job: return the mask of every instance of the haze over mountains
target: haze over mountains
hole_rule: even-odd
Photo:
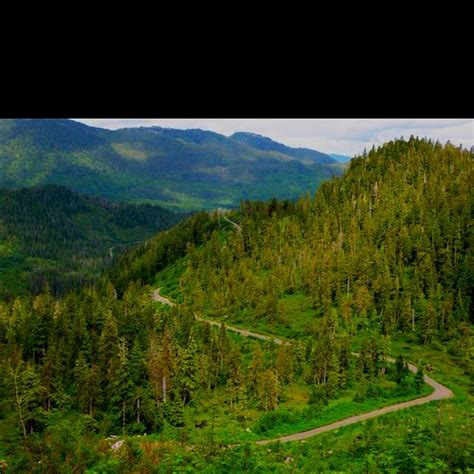
[[[342,163],[346,163],[350,161],[351,159],[351,157],[346,155],[334,154],[330,154],[331,157],[337,161]]]
[[[0,187],[12,188],[42,184],[60,184],[77,191],[114,200],[157,203],[176,209],[205,209],[236,206],[243,199],[295,198],[308,191],[314,192],[320,183],[334,175],[342,174],[340,164],[331,156],[314,150],[289,147],[259,135],[240,132],[229,137],[208,131],[168,129],[157,127],[110,130],[91,127],[71,120],[32,120],[0,120]]]

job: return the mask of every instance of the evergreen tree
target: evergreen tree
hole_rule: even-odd
[[[111,386],[115,379],[120,365],[119,350],[119,338],[116,320],[112,314],[111,310],[107,310],[104,326],[101,332],[98,350],[98,355],[99,367],[101,372],[100,377],[101,383],[105,394],[111,393]]]
[[[252,360],[249,369],[247,377],[248,380],[247,385],[249,394],[254,397],[260,400],[262,398],[262,394],[264,390],[262,376],[263,378],[264,365],[263,354],[259,343],[255,343],[254,348]]]
[[[20,360],[10,361],[9,371],[12,391],[12,400],[17,412],[18,421],[24,436],[34,432],[41,418],[41,405],[43,401],[43,396],[44,390],[40,382],[40,378],[34,366],[30,363],[25,363]]]
[[[179,358],[177,379],[182,400],[184,404],[188,404],[193,399],[198,383],[197,347],[194,339],[191,339],[188,347],[179,351]]]
[[[416,391],[419,393],[421,392],[424,382],[424,375],[423,368],[420,366],[419,366],[414,378],[414,382]]]
[[[122,340],[119,344],[119,353],[118,355],[120,363],[114,380],[112,384],[113,396],[112,394],[111,403],[116,410],[118,408],[120,415],[122,430],[122,434],[125,434],[125,429],[127,422],[127,413],[131,411],[129,407],[132,403],[135,394],[133,381],[131,376],[128,353],[128,349],[125,340]]]
[[[402,355],[399,355],[396,360],[395,367],[395,381],[399,384],[403,383],[409,372],[408,366],[404,359]]]

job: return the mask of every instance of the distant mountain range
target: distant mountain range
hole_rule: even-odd
[[[269,138],[257,134],[244,132],[235,132],[230,138],[260,150],[276,152],[292,157],[297,160],[309,165],[316,163],[325,164],[330,164],[334,163],[335,156],[341,156],[339,155],[335,155],[333,160],[333,155],[329,155],[315,150],[304,148],[292,148],[276,142]]]
[[[348,163],[351,159],[351,157],[346,155],[332,154],[330,154],[331,157],[337,161],[343,163]]]
[[[0,120],[0,187],[12,188],[44,184],[59,184],[81,192],[113,200],[157,203],[172,208],[185,210],[235,206],[243,199],[293,198],[308,191],[314,192],[321,182],[342,172],[340,165],[329,155],[305,148],[292,148],[255,134],[239,132],[229,137],[212,132],[197,129],[179,130],[156,127],[119,129],[115,131],[91,127],[71,120],[57,119]]]

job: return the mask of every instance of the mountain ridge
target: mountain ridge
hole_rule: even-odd
[[[333,164],[337,162],[328,154],[311,149],[298,147],[298,148],[291,147],[275,141],[267,137],[258,134],[246,132],[237,132],[228,137],[240,142],[245,143],[262,150],[271,151],[275,151],[287,154],[303,162],[308,163]]]
[[[341,173],[340,167],[327,155],[314,151],[287,147],[264,137],[253,145],[240,134],[236,139],[213,132],[196,129],[184,130],[155,127],[126,128],[115,130],[96,128],[68,119],[34,119],[16,120],[2,119],[0,123],[0,187],[14,188],[44,184],[64,185],[76,191],[117,201],[150,202],[178,210],[212,209],[218,207],[236,207],[241,199],[295,198],[308,191],[314,192],[322,181]]]

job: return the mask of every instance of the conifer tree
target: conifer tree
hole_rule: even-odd
[[[187,348],[180,348],[179,353],[179,358],[177,380],[182,400],[184,404],[188,404],[193,399],[196,388],[197,388],[198,380],[197,347],[196,342],[192,338]]]
[[[12,400],[17,412],[18,421],[24,436],[34,432],[40,415],[40,408],[43,401],[43,394],[44,390],[41,385],[40,378],[33,364],[24,362],[21,360],[18,359],[14,360],[10,360],[9,368],[9,372],[12,389]]]
[[[122,340],[119,344],[119,352],[118,356],[119,360],[119,365],[114,379],[111,386],[113,393],[111,400],[112,405],[119,410],[121,420],[122,434],[125,434],[125,429],[127,422],[127,413],[130,411],[129,406],[133,400],[134,394],[134,386],[130,369],[127,344],[125,340]]]
[[[101,372],[101,379],[103,386],[107,389],[114,380],[120,363],[119,354],[119,339],[117,325],[116,321],[110,310],[107,310],[105,322],[104,326],[101,332],[98,349],[98,359]]]
[[[256,397],[254,398],[260,399],[264,390],[263,386],[262,377],[264,366],[263,354],[259,343],[255,343],[254,348],[251,364],[249,368],[248,374],[247,379],[248,377],[248,390],[250,395]]]
[[[420,393],[422,389],[424,382],[424,375],[423,368],[419,365],[418,369],[415,375],[414,380],[415,388],[418,393]]]

